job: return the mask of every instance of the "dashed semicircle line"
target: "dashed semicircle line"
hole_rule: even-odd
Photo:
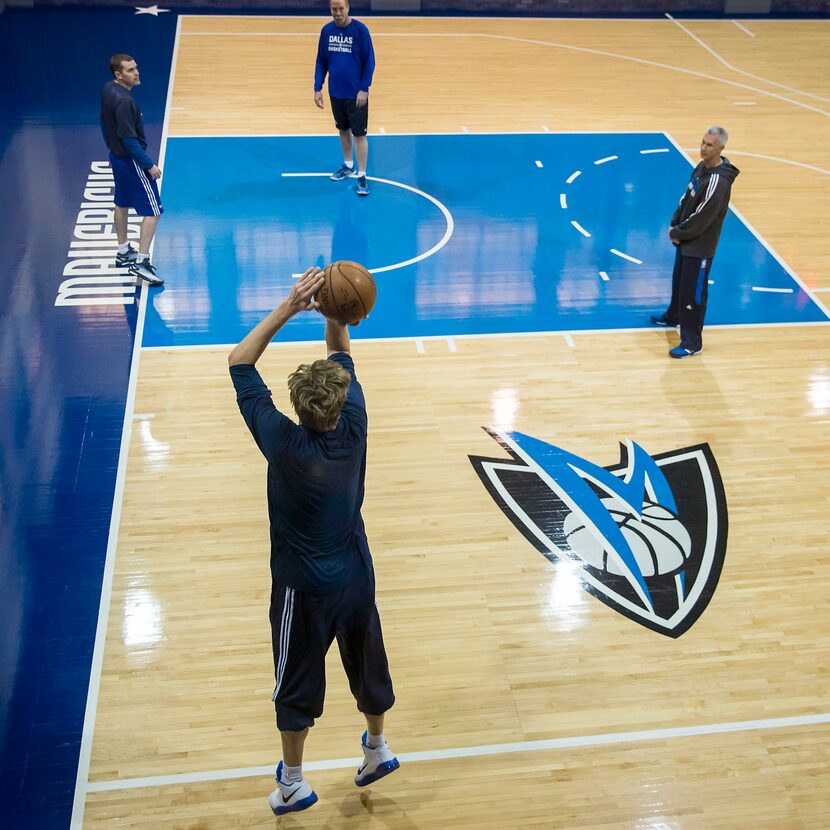
[[[644,261],[615,248],[610,248],[610,253],[635,264],[642,265]],[[580,233],[585,237],[590,239],[591,235],[577,220],[570,220],[570,224]],[[669,148],[651,148],[638,151],[642,155],[665,153],[669,152]],[[597,166],[619,159],[619,155],[611,155],[594,161],[593,164]],[[571,184],[575,179],[581,175],[582,171],[576,169],[566,180],[566,184]],[[560,193],[560,204],[563,209],[567,208],[566,193]],[[607,273],[600,271],[600,275],[604,282],[608,280]]]

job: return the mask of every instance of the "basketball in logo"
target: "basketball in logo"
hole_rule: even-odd
[[[602,498],[603,504],[618,525],[635,558],[644,577],[670,575],[683,569],[690,555],[692,546],[690,535],[674,513],[659,504],[648,502],[644,503],[640,518],[621,508],[619,502],[610,497]],[[619,575],[623,573],[619,559],[609,555],[608,546],[596,538],[580,513],[572,512],[565,520],[563,528],[567,543],[575,555],[591,567],[609,574]]]

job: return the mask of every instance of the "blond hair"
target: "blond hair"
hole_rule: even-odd
[[[342,407],[345,401],[351,379],[350,374],[337,363],[326,359],[321,359],[309,364],[302,364],[288,377],[288,385],[291,403],[295,410],[302,425],[309,429],[321,432],[332,430],[337,425]]]

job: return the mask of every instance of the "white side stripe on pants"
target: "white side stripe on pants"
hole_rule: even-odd
[[[149,183],[149,178],[146,173],[134,159],[133,162],[139,178],[143,186],[153,211],[153,215],[160,215],[160,210],[153,190]]]
[[[276,701],[277,695],[280,689],[287,660],[291,626],[293,618],[294,598],[294,589],[286,587],[284,604],[281,621],[279,639],[279,652],[277,670],[276,685],[271,700]]]

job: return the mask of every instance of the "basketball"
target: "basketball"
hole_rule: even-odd
[[[621,510],[613,498],[603,498],[602,501],[619,526],[644,576],[648,577],[673,574],[682,570],[691,552],[691,539],[687,530],[673,513],[661,505],[653,503],[644,504],[640,520]],[[617,575],[622,573],[615,557],[610,557],[605,545],[596,539],[577,513],[571,513],[566,519],[563,528],[569,547],[581,559],[596,569]]]
[[[365,267],[353,261],[341,260],[332,263],[324,269],[324,281],[315,298],[323,315],[339,322],[354,325],[366,318],[375,304],[377,292],[373,277]]]

